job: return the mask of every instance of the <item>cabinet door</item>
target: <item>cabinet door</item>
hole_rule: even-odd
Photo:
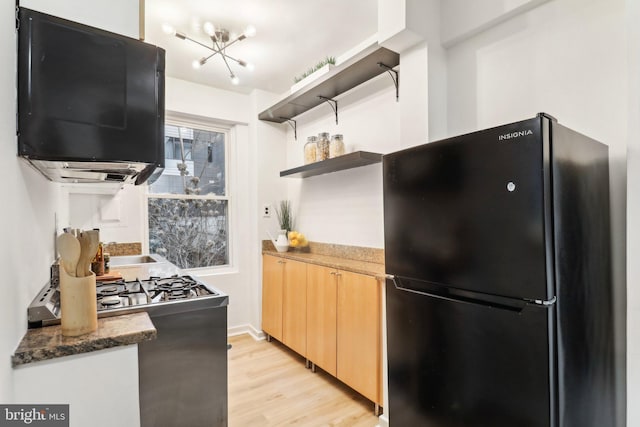
[[[338,283],[337,340],[337,378],[353,388],[372,401],[377,403],[381,403],[381,307],[380,284],[374,277],[339,270]]]
[[[262,327],[263,331],[282,342],[283,301],[283,270],[284,262],[282,258],[264,255],[263,260],[262,308]]]
[[[301,355],[306,356],[306,309],[307,305],[306,280],[307,264],[300,262],[289,260],[285,260],[284,268],[283,295],[283,306],[282,310],[283,320],[282,328],[283,332],[283,343]]]
[[[335,377],[337,373],[336,345],[337,341],[336,333],[337,311],[337,281],[336,270],[316,265],[309,264],[307,268],[307,358],[312,362]]]

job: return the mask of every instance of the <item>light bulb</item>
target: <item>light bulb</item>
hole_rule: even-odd
[[[208,22],[205,22],[203,28],[206,34],[210,35],[208,36],[213,36],[215,33],[215,29],[214,25],[210,22],[206,21]]]
[[[233,74],[229,77],[231,77],[231,82],[233,85],[237,85],[239,84],[239,80],[238,77]]]
[[[237,61],[240,66],[244,67],[249,71],[253,71],[255,68],[253,64],[251,63],[249,63],[240,59]]]
[[[176,30],[170,25],[168,23],[164,23],[163,25],[162,23],[162,31],[166,34],[170,35],[174,35],[176,34]]]
[[[252,37],[256,35],[256,28],[252,25],[248,25],[250,26],[247,26],[244,32],[244,34],[248,37]]]
[[[192,67],[195,69],[199,69],[201,66],[202,65],[200,60],[194,60],[192,63]]]

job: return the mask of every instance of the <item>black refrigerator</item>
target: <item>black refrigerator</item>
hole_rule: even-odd
[[[608,147],[560,124],[552,117],[543,113],[534,118],[435,142],[384,155],[383,162],[389,419],[391,427],[615,427],[614,361],[610,239]]]

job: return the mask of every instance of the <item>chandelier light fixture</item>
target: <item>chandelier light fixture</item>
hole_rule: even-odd
[[[192,64],[193,68],[198,69],[209,61],[213,57],[219,54],[230,74],[231,82],[235,85],[239,84],[239,80],[230,67],[229,61],[232,61],[243,67],[247,68],[249,71],[253,71],[253,65],[241,59],[230,56],[226,51],[227,48],[236,43],[243,40],[248,37],[253,37],[256,33],[255,27],[249,25],[242,34],[232,39],[228,30],[221,28],[216,28],[211,22],[206,22],[203,26],[204,32],[210,37],[212,44],[208,45],[200,42],[192,38],[181,32],[176,31],[170,24],[163,24],[163,31],[167,34],[173,35],[177,38],[195,43],[207,49],[211,52],[208,56],[204,56],[200,59],[194,60]]]

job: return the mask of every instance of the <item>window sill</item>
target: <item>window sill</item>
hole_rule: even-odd
[[[196,276],[217,276],[237,274],[239,273],[239,268],[232,266],[222,266],[218,267],[207,267],[187,269],[183,269],[182,271],[189,274]]]

